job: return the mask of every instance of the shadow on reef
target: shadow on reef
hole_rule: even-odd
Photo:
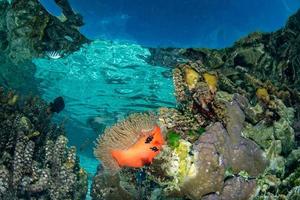
[[[0,161],[0,199],[28,199],[32,200],[37,199],[85,199],[87,191],[87,174],[79,165],[75,147],[67,147],[67,140],[63,128],[51,123],[51,117],[47,113],[47,104],[37,97],[23,97],[11,92],[5,93],[1,88],[0,93],[0,150],[1,154]]]
[[[151,164],[138,168],[130,168],[122,167],[118,173],[113,173],[104,165],[100,165],[93,180],[91,195],[94,200],[107,199],[172,199],[241,200],[254,199],[258,200],[275,199],[285,199],[290,200],[299,199],[300,195],[299,182],[300,178],[299,167],[300,154],[299,143],[299,92],[300,86],[299,82],[300,28],[300,9],[296,14],[290,17],[285,28],[271,34],[254,33],[240,40],[232,47],[218,50],[204,49],[151,49],[153,55],[148,58],[148,62],[173,67],[173,77],[178,108],[159,108],[157,115],[157,123],[163,131],[166,142]],[[127,143],[122,143],[121,151],[132,148],[129,137],[128,128],[112,128],[121,138],[111,136],[111,141],[126,139]],[[99,140],[108,150],[106,154],[110,154],[110,142],[103,143],[105,136],[100,136]],[[99,155],[100,159],[112,155]],[[134,131],[142,133],[143,129]]]
[[[58,18],[48,13],[43,7],[38,0],[20,0],[6,1],[1,0],[0,5],[0,84],[7,88],[12,88],[24,93],[25,95],[29,91],[36,93],[37,89],[33,75],[35,71],[35,65],[31,62],[31,58],[49,55],[49,56],[54,55],[62,56],[79,49],[81,45],[90,41],[78,31],[79,27],[83,25],[83,21],[81,16],[73,12],[67,0],[56,0],[57,4],[61,7],[64,15]]]

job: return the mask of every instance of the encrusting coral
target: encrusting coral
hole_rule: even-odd
[[[104,168],[108,169],[113,173],[117,172],[123,167],[142,167],[151,163],[153,159],[160,151],[164,143],[164,139],[161,131],[159,127],[156,122],[156,118],[153,114],[141,113],[139,114],[132,114],[125,120],[116,124],[113,126],[105,130],[104,134],[99,137],[97,146],[94,150],[94,153],[97,158],[103,162]]]

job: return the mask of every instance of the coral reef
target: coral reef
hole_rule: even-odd
[[[87,175],[85,171],[80,168],[76,153],[75,147],[67,147],[68,140],[64,135],[63,129],[51,123],[50,118],[47,113],[47,105],[37,97],[26,97],[20,96],[12,92],[5,92],[1,89],[0,96],[0,150],[1,154],[0,161],[0,199],[84,199],[87,192]]]
[[[192,48],[186,49],[176,49],[171,48],[163,49],[150,49],[152,54],[146,61],[156,64],[162,64],[173,67],[180,63],[192,62],[197,63],[201,62],[208,69],[212,69],[219,72],[219,88],[231,93],[248,93],[248,97],[252,97],[258,88],[264,88],[268,90],[269,95],[274,95],[283,100],[288,106],[292,106],[299,110],[299,91],[300,87],[299,80],[300,66],[299,57],[300,53],[299,42],[300,9],[295,14],[291,16],[287,22],[285,27],[272,33],[261,33],[257,32],[250,34],[246,37],[239,40],[231,47],[217,50],[213,49]],[[166,59],[164,58],[172,58],[172,60]]]
[[[219,195],[214,194],[210,194],[203,197],[202,200],[218,200],[227,199],[225,200],[249,199],[252,197],[255,192],[256,184],[254,180],[246,180],[241,177],[235,177],[229,179],[225,181],[224,186],[222,190]]]
[[[158,113],[158,124],[163,131],[166,143],[150,165],[133,170],[121,169],[113,178],[108,175],[104,175],[105,170],[99,170],[95,176],[92,193],[93,199],[107,199],[121,197],[116,195],[121,195],[129,199],[224,199],[232,200],[239,199],[243,200],[252,199],[298,199],[300,178],[299,158],[300,118],[299,55],[300,9],[296,14],[290,17],[285,27],[273,33],[254,33],[236,42],[232,47],[224,49],[176,49],[172,48],[164,49],[150,49],[152,55],[146,60],[151,63],[167,65],[173,67],[173,78],[178,106],[174,108],[159,108]],[[137,174],[144,174],[144,178],[140,178]]]
[[[158,181],[163,187],[168,186],[164,189],[169,192],[180,191],[182,195],[185,195],[192,199],[199,199],[206,194],[214,192],[221,193],[224,186],[225,169],[231,169],[233,174],[238,174],[242,171],[246,172],[251,177],[255,177],[264,172],[268,162],[264,155],[263,151],[252,141],[242,137],[241,134],[245,117],[238,105],[236,101],[227,105],[227,128],[225,129],[222,124],[218,122],[206,128],[206,132],[202,135],[199,138],[193,145],[185,140],[179,140],[179,143],[173,151],[165,147],[160,155],[158,156],[151,167],[153,172],[151,174],[156,178],[156,172],[160,171],[160,177],[172,177],[170,180]],[[155,162],[164,163],[156,166]]]
[[[207,127],[204,133],[198,135],[197,139],[193,141],[189,140],[188,134],[183,131],[179,132],[170,132],[166,133],[167,143],[150,166],[146,166],[142,169],[146,172],[149,185],[144,182],[143,189],[150,191],[147,195],[144,192],[141,199],[147,199],[154,195],[154,191],[159,191],[160,198],[170,198],[174,197],[182,199],[183,198],[196,199],[209,198],[205,195],[214,193],[215,197],[220,199],[224,197],[231,199],[241,195],[241,199],[246,199],[255,193],[257,187],[255,178],[262,174],[268,165],[268,161],[262,149],[252,141],[242,136],[242,132],[246,117],[239,105],[242,104],[244,99],[236,97],[234,101],[233,97],[239,95],[231,95],[231,101],[225,102],[225,111],[224,118],[225,128],[220,122],[216,122]],[[117,198],[114,196],[125,193],[129,199],[136,199],[137,191],[141,190],[137,183],[131,183],[138,180],[135,178],[137,171],[127,171],[123,169],[117,174],[113,174],[113,177],[102,169],[98,171],[94,179],[92,195],[96,199],[104,199]],[[233,179],[226,179],[226,173],[230,169]],[[133,177],[128,182],[128,177]],[[115,192],[106,193],[112,190]],[[165,127],[167,131],[169,127]],[[104,180],[109,182],[102,182]]]

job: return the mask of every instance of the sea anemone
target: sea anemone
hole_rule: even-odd
[[[147,165],[151,164],[155,156],[158,155],[164,143],[164,139],[160,128],[156,122],[156,118],[153,114],[145,113],[131,114],[127,119],[118,123],[111,127],[106,129],[103,135],[100,136],[97,141],[98,144],[94,150],[94,153],[97,158],[102,161],[104,168],[114,173],[118,172],[122,167],[131,167],[138,168]]]

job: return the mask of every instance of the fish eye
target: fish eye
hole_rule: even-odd
[[[147,137],[145,142],[146,144],[150,143],[153,139],[153,136],[152,135]]]
[[[151,150],[155,152],[159,151],[159,150],[155,145],[154,147],[150,147]]]

